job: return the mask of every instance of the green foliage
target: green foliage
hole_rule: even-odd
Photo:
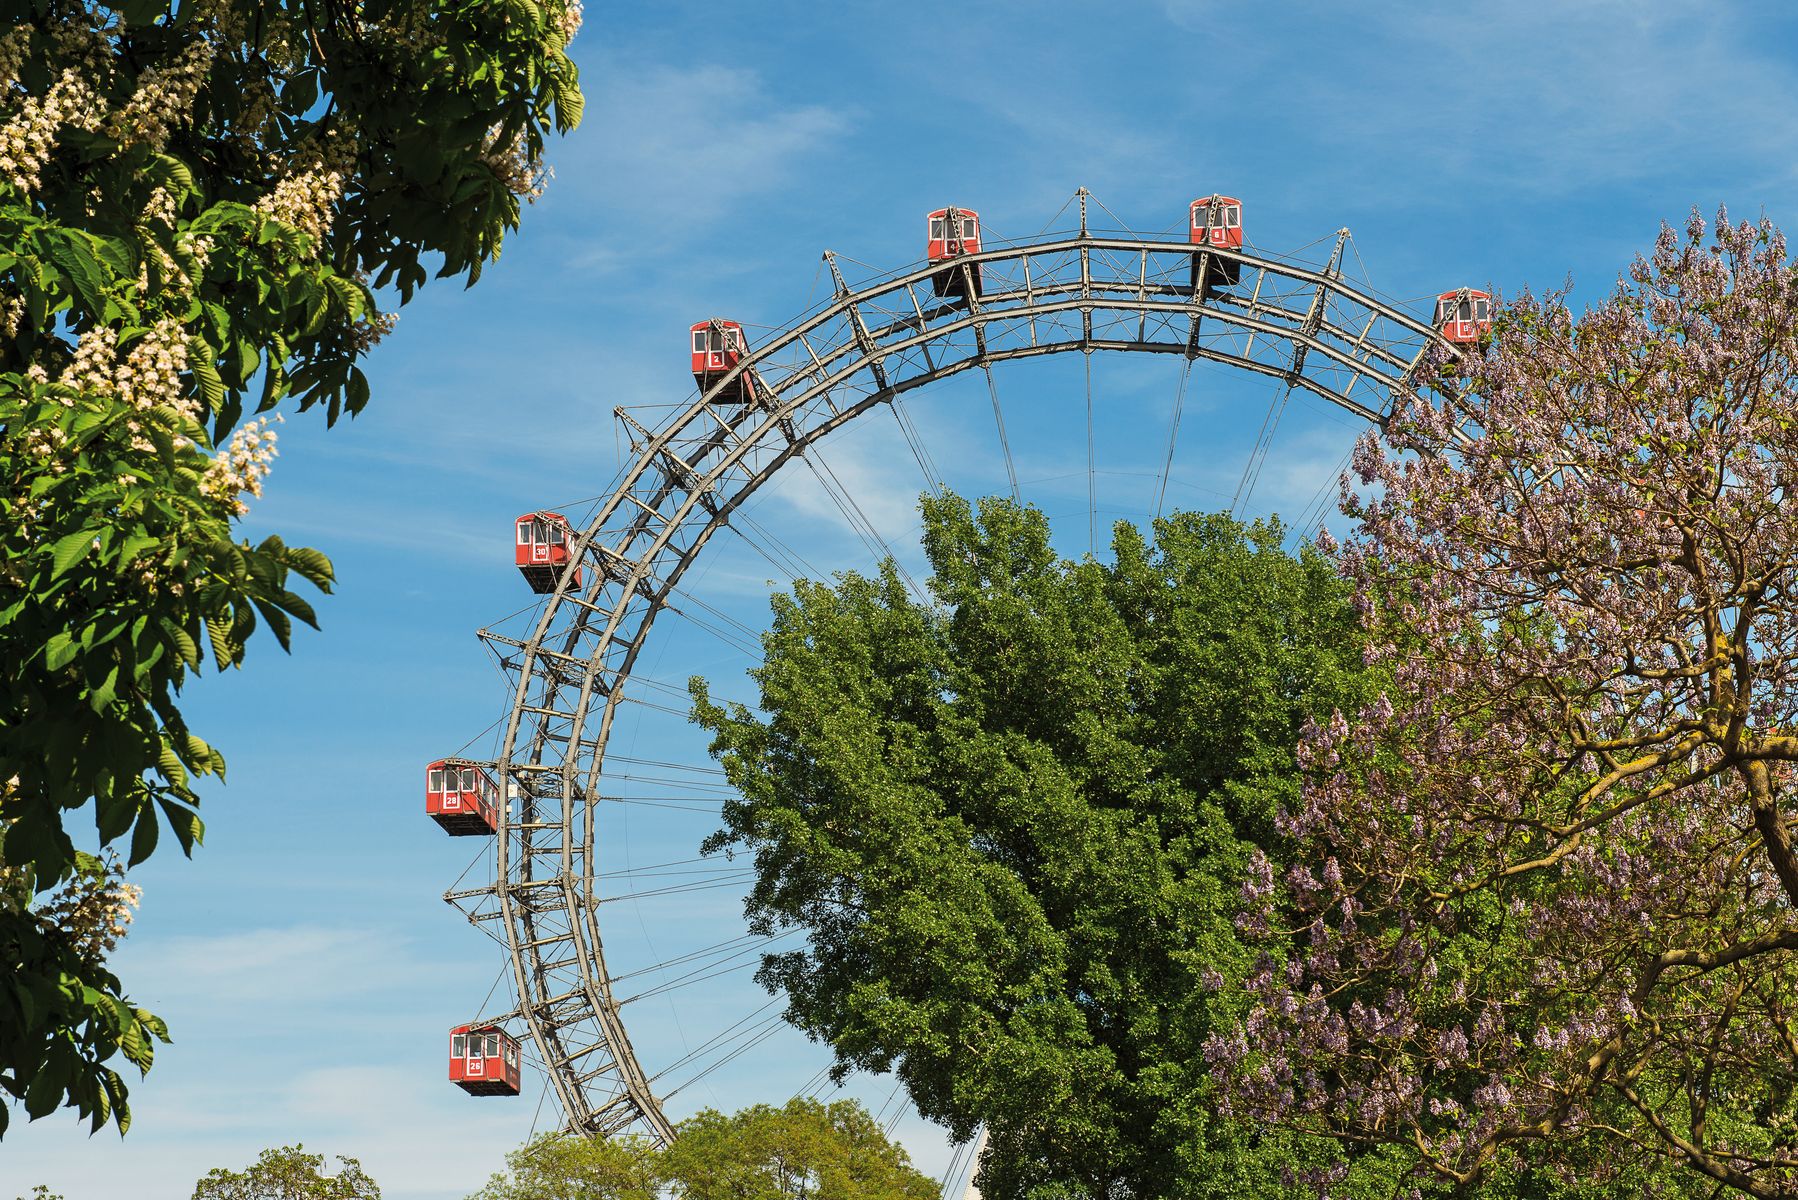
[[[0,380],[0,426],[9,452],[16,432],[53,441],[55,470],[21,454],[0,453],[0,490],[16,500],[0,535],[0,735],[0,856],[16,898],[0,907],[0,949],[9,970],[0,994],[0,1086],[36,1118],[67,1102],[99,1123],[111,1116],[123,1132],[129,1122],[125,1086],[105,1062],[117,1052],[142,1071],[151,1065],[151,1037],[167,1038],[162,1023],[128,1002],[116,977],[33,912],[32,896],[74,879],[91,859],[76,852],[63,815],[92,804],[100,842],[125,841],[130,864],[150,855],[164,826],[187,853],[202,836],[194,779],[224,772],[224,758],[186,725],[175,702],[182,684],[209,656],[217,669],[239,664],[260,616],[285,646],[292,618],[313,623],[312,608],[289,588],[295,576],[329,591],[330,565],[317,551],[289,548],[273,535],[254,547],[232,541],[229,512],[185,482],[207,471],[200,430],[168,409],[137,415],[115,398],[45,383],[9,394]]]
[[[357,1159],[338,1156],[338,1172],[327,1175],[325,1156],[305,1153],[301,1145],[264,1150],[256,1162],[241,1172],[216,1167],[197,1182],[191,1200],[380,1200],[380,1188],[363,1171]]]
[[[854,1100],[828,1103],[796,1098],[780,1109],[760,1104],[728,1117],[709,1109],[681,1124],[676,1141],[663,1155],[664,1176],[686,1200],[937,1200],[937,1185],[912,1168],[905,1150],[891,1143],[871,1116]]]
[[[565,5],[501,0],[394,0],[321,6],[293,0],[283,3],[121,4],[109,11],[67,0],[14,1],[3,7],[28,36],[9,89],[42,98],[71,66],[81,72],[93,105],[116,118],[89,129],[72,120],[32,189],[0,186],[0,291],[24,303],[9,368],[38,360],[63,334],[96,324],[118,328],[120,346],[164,316],[178,319],[191,341],[194,387],[222,431],[235,423],[263,366],[258,408],[294,393],[303,407],[323,402],[332,418],[367,403],[367,383],[356,363],[376,303],[370,288],[392,286],[407,300],[431,273],[474,281],[518,223],[521,186],[513,168],[538,171],[546,130],[573,128],[582,109],[576,69],[565,53]],[[181,112],[158,112],[145,96],[185,99]],[[281,202],[270,203],[272,184],[291,183]],[[183,69],[198,64],[191,89],[180,88]]]
[[[497,1175],[469,1200],[655,1200],[668,1195],[700,1200],[937,1200],[937,1185],[911,1167],[906,1151],[889,1141],[865,1109],[852,1100],[828,1104],[796,1098],[780,1108],[760,1104],[729,1116],[707,1109],[680,1125],[675,1143],[665,1149],[638,1135],[598,1141],[559,1133],[542,1135],[507,1157],[508,1172]]]
[[[1344,587],[1317,555],[1282,553],[1280,526],[1183,513],[1158,523],[1153,546],[1126,524],[1114,532],[1115,564],[1058,561],[1041,513],[996,499],[971,507],[956,496],[923,502],[934,605],[913,601],[890,564],[876,579],[844,574],[834,586],[805,582],[777,600],[758,680],[764,716],[714,705],[695,680],[696,715],[742,799],[726,803],[725,828],[707,848],[752,850],[758,875],[746,911],[758,931],[803,930],[807,947],[766,958],[760,979],[787,994],[789,1019],[834,1046],[839,1069],[897,1070],[921,1112],[966,1138],[983,1122],[991,1138],[983,1185],[996,1195],[1268,1196],[1283,1193],[1282,1172],[1324,1162],[1307,1142],[1223,1120],[1200,1048],[1209,1032],[1236,1019],[1248,955],[1232,924],[1251,847],[1278,848],[1272,817],[1297,794],[1292,748],[1302,723],[1360,695],[1359,637]],[[1390,1181],[1393,1172],[1370,1160],[1362,1170]]]
[[[1243,980],[1262,964],[1237,922],[1256,849],[1283,871],[1294,861],[1274,817],[1299,798],[1295,746],[1306,723],[1371,703],[1381,689],[1363,665],[1361,632],[1347,584],[1309,547],[1287,555],[1278,522],[1239,523],[1226,515],[1178,514],[1156,523],[1152,545],[1130,524],[1115,528],[1112,564],[1058,560],[1041,513],[1001,499],[923,501],[932,602],[913,598],[890,563],[873,580],[851,573],[777,597],[757,679],[761,712],[715,704],[695,679],[695,714],[740,796],[707,849],[753,852],[757,877],[746,910],[758,932],[802,931],[806,948],[765,957],[761,981],[786,993],[789,1020],[834,1047],[838,1069],[896,1070],[921,1112],[965,1139],[984,1123],[990,1138],[979,1184],[994,1199],[1449,1197],[1404,1146],[1343,1149],[1334,1141],[1231,1116],[1203,1047],[1213,1031],[1234,1029],[1251,1005]],[[1478,1188],[1485,1200],[1617,1200],[1700,1195],[1674,1170],[1615,1169],[1595,1143],[1581,1170],[1545,1170],[1511,1157]],[[1505,946],[1465,947],[1479,970]]]
[[[632,1134],[602,1141],[563,1133],[545,1133],[507,1155],[507,1172],[496,1174],[469,1200],[660,1200],[660,1150],[650,1138]]]
[[[71,0],[9,0],[0,32],[0,833],[0,957],[0,1089],[37,1117],[63,1104],[126,1129],[125,1089],[109,1058],[147,1068],[161,1024],[131,1005],[95,947],[45,915],[45,898],[89,870],[65,824],[76,811],[90,810],[99,847],[121,844],[128,863],[142,862],[169,834],[186,853],[202,838],[194,781],[224,772],[224,758],[184,721],[176,698],[194,672],[239,666],[259,625],[287,648],[294,622],[316,623],[300,581],[328,593],[333,569],[323,554],[269,537],[253,546],[233,534],[273,455],[267,424],[242,418],[290,402],[335,420],[371,398],[360,360],[393,323],[376,302],[381,288],[404,304],[431,274],[474,282],[541,185],[545,137],[578,121],[582,99],[566,46],[579,14],[560,0],[407,0],[87,4]]]
[[[0,487],[21,500],[0,536],[7,603],[0,611],[0,759],[13,777],[5,796],[6,862],[60,879],[74,852],[61,815],[91,802],[102,843],[129,836],[131,864],[154,851],[163,822],[189,852],[202,834],[193,780],[225,770],[222,756],[187,727],[175,702],[182,684],[209,659],[218,670],[240,664],[260,617],[286,646],[293,618],[313,624],[312,607],[289,588],[295,576],[329,592],[331,565],[316,551],[290,548],[273,535],[254,547],[233,541],[230,512],[188,483],[205,473],[209,460],[198,448],[199,429],[165,409],[138,416],[115,399],[51,384],[30,386],[23,395],[0,392],[0,424],[40,435],[53,430],[57,470],[44,471],[21,455],[0,458]]]
[[[108,1063],[116,1054],[144,1072],[153,1062],[155,1041],[170,1041],[163,1020],[125,1000],[119,981],[91,948],[92,938],[80,937],[78,921],[52,922],[33,912],[29,874],[0,869],[0,955],[13,968],[0,984],[0,1088],[20,1101],[33,1120],[68,1102],[89,1118],[95,1132],[111,1118],[123,1134],[130,1121],[123,1078]],[[101,862],[89,855],[78,855],[76,869],[65,882],[65,890],[91,897],[107,875]],[[9,1122],[10,1107],[0,1104],[0,1133]],[[6,834],[0,830],[0,862],[4,862]]]

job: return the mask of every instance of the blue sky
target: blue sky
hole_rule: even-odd
[[[134,1092],[134,1132],[88,1138],[64,1115],[14,1127],[0,1151],[0,1197],[42,1182],[72,1199],[186,1197],[199,1174],[285,1142],[360,1157],[392,1200],[448,1200],[470,1192],[533,1127],[555,1122],[536,1077],[519,1101],[470,1100],[444,1082],[444,1030],[487,1006],[501,951],[438,900],[476,856],[476,839],[447,840],[422,814],[421,765],[462,746],[482,754],[508,695],[474,632],[530,603],[510,563],[508,521],[521,511],[600,495],[620,463],[613,407],[675,403],[686,397],[685,327],[714,314],[772,328],[819,299],[821,251],[891,270],[921,256],[924,212],[948,203],[972,207],[1003,237],[1042,230],[1080,185],[1128,227],[1150,234],[1175,226],[1191,198],[1218,190],[1244,198],[1249,238],[1272,252],[1293,252],[1347,225],[1367,284],[1427,315],[1425,296],[1463,284],[1604,291],[1665,219],[1680,223],[1693,205],[1798,224],[1798,22],[1787,5],[1569,2],[1484,5],[1165,3],[592,5],[576,50],[589,100],[585,126],[555,149],[556,181],[477,289],[429,288],[372,360],[375,399],[363,417],[327,433],[314,415],[289,415],[269,491],[250,524],[331,553],[342,582],[290,659],[264,645],[244,671],[191,689],[191,718],[231,758],[230,785],[207,796],[208,842],[193,863],[163,856],[141,870],[144,910],[117,963],[135,998],[170,1018],[176,1040]],[[1086,549],[1085,444],[1078,383],[1059,365],[1012,364],[996,373],[1026,494],[1050,511],[1067,552]],[[1144,517],[1164,450],[1178,363],[1095,361],[1099,503],[1106,519]],[[1169,503],[1224,506],[1273,391],[1201,366],[1190,384]],[[717,889],[608,905],[608,952],[651,987],[655,962],[736,932],[740,894],[722,874]],[[972,494],[1005,482],[984,383],[966,376],[913,395],[909,410],[953,485]],[[637,1048],[653,1072],[768,1001],[742,971],[628,1007]],[[878,413],[822,450],[886,538],[907,545],[921,478]],[[1300,404],[1285,420],[1250,510],[1301,509],[1328,480],[1356,429],[1335,414]],[[758,501],[755,517],[824,571],[868,567],[870,557],[814,483],[788,471]],[[782,1100],[826,1059],[790,1034],[675,1096],[672,1112]],[[618,868],[690,858],[714,821],[697,811],[619,804],[604,844]],[[643,672],[676,685],[699,671],[725,696],[748,697],[741,648],[672,624],[645,656]],[[689,576],[688,588],[752,627],[766,614],[767,568],[726,546]],[[676,716],[645,709],[613,742],[642,757],[702,765],[703,740]],[[896,1126],[923,1168],[940,1174],[949,1151],[929,1125],[903,1115]],[[855,1079],[849,1089],[882,1110],[891,1081]]]

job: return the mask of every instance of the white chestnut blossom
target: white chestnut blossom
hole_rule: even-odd
[[[139,77],[136,90],[124,108],[107,121],[107,133],[126,145],[143,144],[160,151],[173,127],[186,120],[212,62],[214,50],[210,42],[200,38],[188,45],[174,62],[165,67],[151,67]]]
[[[555,23],[565,46],[573,40],[580,30],[583,20],[583,7],[582,0],[566,0],[556,18]]]
[[[20,25],[0,36],[0,90],[10,90],[18,81],[29,41],[30,31],[28,26]]]
[[[261,497],[263,479],[269,474],[276,452],[277,435],[271,426],[282,419],[277,415],[253,420],[237,429],[215,455],[201,480],[201,489],[208,496],[233,508],[240,515],[248,511],[248,505],[239,498],[245,495]]]
[[[355,131],[341,127],[322,139],[312,139],[295,155],[289,168],[276,183],[273,190],[255,203],[256,210],[299,230],[312,238],[315,250],[321,248],[332,227],[346,178],[355,166]]]
[[[125,881],[123,870],[115,860],[107,859],[100,873],[92,876],[79,874],[66,881],[34,908],[35,915],[70,938],[81,956],[93,962],[103,962],[126,935],[142,896],[142,888]]]
[[[113,394],[140,411],[168,405],[191,421],[201,417],[196,402],[186,392],[180,375],[188,369],[187,339],[179,321],[166,317],[135,341],[121,359],[114,330],[98,326],[82,334],[73,360],[62,374],[59,381],[81,390]]]
[[[0,181],[23,193],[31,193],[39,185],[39,174],[57,145],[59,131],[65,124],[88,130],[97,128],[96,98],[89,84],[73,67],[63,70],[58,80],[43,97],[22,96],[16,111],[0,128]]]

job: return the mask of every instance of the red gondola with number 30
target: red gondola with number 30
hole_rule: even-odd
[[[548,594],[556,591],[564,571],[570,561],[573,534],[564,516],[559,513],[543,511],[524,514],[515,521],[516,565],[533,591],[539,594]],[[581,571],[577,565],[568,582],[570,588],[578,589],[581,585]]]

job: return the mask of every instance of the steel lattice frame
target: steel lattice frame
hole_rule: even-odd
[[[833,300],[752,350],[743,363],[652,430],[618,410],[633,432],[633,458],[575,543],[575,560],[586,568],[585,587],[551,594],[524,640],[482,630],[515,686],[498,759],[488,764],[512,798],[499,834],[494,885],[450,892],[444,897],[507,944],[518,1007],[492,1019],[526,1024],[570,1129],[603,1135],[633,1127],[665,1141],[674,1131],[630,1043],[603,954],[594,865],[601,773],[609,735],[650,626],[703,546],[775,471],[832,430],[903,393],[974,367],[1059,352],[1142,351],[1229,364],[1306,390],[1382,428],[1397,402],[1415,393],[1414,375],[1436,333],[1430,326],[1346,284],[1338,269],[1345,230],[1323,270],[1243,252],[1085,232],[969,255],[950,270],[982,272],[984,288],[973,300],[931,294],[938,263],[850,289],[831,259]],[[1222,294],[1199,296],[1192,279],[1224,259],[1240,265],[1241,280]],[[753,404],[729,401],[745,374],[755,380]]]

